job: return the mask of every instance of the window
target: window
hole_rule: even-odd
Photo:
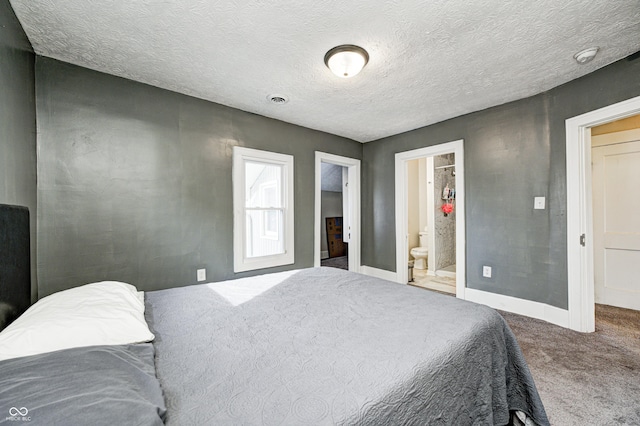
[[[260,224],[261,234],[263,238],[274,240],[279,239],[281,226],[281,216],[280,211],[270,209],[268,210],[264,210],[262,216]],[[274,179],[260,184],[260,198],[261,196],[263,206],[274,206],[280,204],[280,186],[278,180]]]
[[[290,264],[294,263],[293,166],[293,156],[234,146],[233,157],[234,225],[234,272],[238,272]]]

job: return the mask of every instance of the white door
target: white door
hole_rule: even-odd
[[[636,140],[612,145],[600,146],[592,148],[594,251],[595,302],[640,311],[640,141]]]

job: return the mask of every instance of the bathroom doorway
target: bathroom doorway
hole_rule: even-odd
[[[446,293],[456,294],[456,211],[455,153],[420,158],[407,161],[407,210],[409,267],[413,266],[413,273],[409,278],[409,284]]]
[[[443,292],[454,293],[460,298],[464,298],[465,279],[464,266],[465,251],[464,234],[464,183],[463,142],[462,140],[396,154],[396,256],[398,281]],[[411,274],[414,282],[408,282]]]

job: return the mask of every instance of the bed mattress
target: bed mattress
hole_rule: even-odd
[[[146,318],[154,335],[156,371],[165,397],[168,425],[205,424],[304,425],[319,424],[428,424],[432,425],[509,424],[513,412],[521,411],[539,425],[549,424],[530,373],[514,337],[502,317],[493,309],[447,296],[332,268],[312,268],[218,283],[198,285],[146,293]]]

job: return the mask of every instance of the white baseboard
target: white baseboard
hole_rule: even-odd
[[[555,307],[547,304],[489,292],[468,288],[464,288],[464,298],[469,301],[486,305],[493,308],[542,320],[562,327],[569,328],[569,314],[568,310]],[[360,269],[360,273],[370,276],[383,279],[394,282],[398,282],[397,273],[368,266],[362,265]]]
[[[368,266],[362,265],[360,268],[360,273],[370,276],[387,280],[395,282],[398,282],[397,273]]]
[[[474,302],[486,305],[493,308],[542,320],[562,327],[569,328],[569,311],[542,303],[474,289],[469,288],[465,288],[465,299]]]
[[[321,251],[320,254],[321,259],[325,259],[329,258],[329,252],[327,251]]]

